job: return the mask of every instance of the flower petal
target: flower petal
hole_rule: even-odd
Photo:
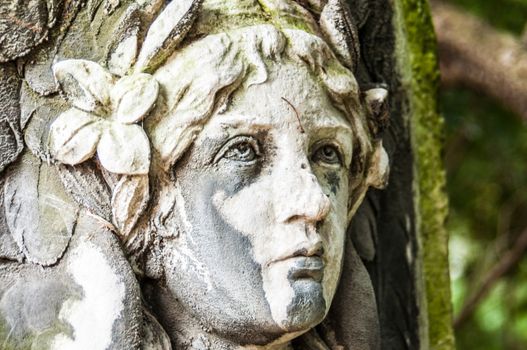
[[[100,127],[98,121],[100,119],[95,116],[75,108],[73,108],[60,115],[52,124],[50,128],[49,141],[49,146],[51,154],[58,160],[63,163],[73,165],[78,164],[88,159],[94,155],[98,141],[101,135]]]
[[[109,107],[110,101],[109,92],[114,80],[113,76],[97,63],[91,61],[78,59],[67,60],[61,61],[53,65],[53,73],[61,88],[74,106],[88,112],[96,112],[99,114]]]
[[[112,103],[117,110],[115,116],[116,119],[122,123],[130,124],[139,121],[144,118],[154,105],[157,99],[159,90],[159,84],[151,75],[142,73],[124,77],[117,82],[111,93]]]
[[[97,149],[97,153],[102,166],[112,173],[131,175],[141,175],[148,174],[150,162],[150,145],[147,137],[143,129],[137,125],[126,125],[118,123],[112,123],[110,128],[104,130]]]

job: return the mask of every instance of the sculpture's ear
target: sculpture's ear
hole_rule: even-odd
[[[368,171],[367,178],[367,184],[375,188],[382,189],[386,187],[388,183],[389,173],[389,159],[387,153],[382,144],[382,140],[375,140],[373,147],[373,153],[372,157],[370,161],[370,167]]]
[[[383,131],[387,128],[389,121],[388,90],[382,88],[375,88],[364,91],[364,99],[367,109],[370,129],[374,137],[373,148],[373,152],[367,176],[367,182],[369,186],[381,189],[387,186],[389,174],[389,161],[387,153],[383,146],[381,136]]]

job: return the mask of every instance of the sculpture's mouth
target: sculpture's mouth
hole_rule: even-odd
[[[319,258],[322,262],[322,258],[324,254],[324,249],[321,241],[317,241],[314,245],[310,246],[303,246],[297,247],[284,254],[281,255],[267,263],[268,266],[275,263],[281,262],[287,260],[298,258]]]
[[[308,279],[312,279],[317,282],[321,282],[323,277],[324,267],[324,263],[321,257],[315,256],[311,257],[293,257],[285,261],[290,262],[291,266],[287,277],[291,280]]]
[[[276,264],[282,265],[286,263],[288,274],[287,276],[290,281],[294,281],[302,279],[311,279],[320,283],[323,277],[324,263],[323,254],[324,256],[324,249],[322,243],[319,241],[313,245],[297,247],[289,252],[277,257],[267,264],[269,266]]]

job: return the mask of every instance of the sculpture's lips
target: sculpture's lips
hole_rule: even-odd
[[[315,256],[310,257],[302,256],[297,256],[286,259],[280,261],[291,266],[288,270],[288,278],[291,280],[308,279],[312,279],[318,282],[322,281],[324,269],[324,263],[321,257]]]

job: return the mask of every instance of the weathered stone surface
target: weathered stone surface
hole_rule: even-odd
[[[21,250],[15,242],[10,232],[4,215],[2,214],[0,217],[0,259],[7,260],[22,262],[24,256]],[[4,195],[3,191],[0,191],[0,213],[4,213]],[[0,182],[0,188],[4,188],[4,181],[3,178]]]
[[[4,347],[11,349],[105,349],[109,347],[119,349],[147,349],[142,346],[143,326],[145,321],[142,311],[139,286],[135,277],[116,237],[92,217],[81,214],[78,219],[76,229],[68,250],[61,260],[53,267],[43,268],[32,264],[4,263],[0,264],[0,338]],[[158,345],[163,343],[160,333],[159,338],[150,339],[149,344],[154,349],[164,349]]]

